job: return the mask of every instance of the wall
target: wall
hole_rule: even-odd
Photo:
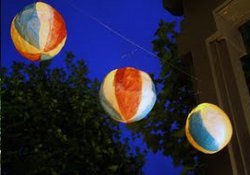
[[[183,0],[184,16],[184,20],[181,25],[182,31],[178,39],[179,53],[180,56],[191,54],[194,67],[194,73],[198,80],[193,80],[197,89],[199,102],[209,102],[217,104],[226,111],[232,122],[234,130],[234,134],[232,140],[226,149],[216,154],[206,156],[206,160],[210,163],[206,171],[207,174],[245,175],[250,173],[250,98],[240,61],[241,57],[247,53],[240,33],[238,29],[241,25],[250,20],[250,0],[209,0],[205,1],[195,0]]]

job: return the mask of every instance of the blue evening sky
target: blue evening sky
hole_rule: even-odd
[[[84,59],[89,69],[89,74],[90,78],[97,78],[101,81],[107,73],[114,69],[127,66],[135,67],[144,71],[158,75],[160,71],[160,65],[158,60],[127,41],[126,41],[100,24],[100,22],[106,25],[116,32],[121,34],[128,39],[147,50],[152,51],[152,46],[151,42],[154,38],[154,34],[158,26],[160,19],[167,21],[175,21],[180,22],[181,18],[174,17],[165,10],[162,5],[162,0],[53,0],[43,0],[52,6],[60,12],[65,19],[67,30],[67,40],[65,46],[52,62],[52,66],[64,66],[63,59],[66,51],[72,51],[78,59]],[[11,22],[15,15],[25,6],[36,1],[28,0],[1,0],[1,62],[3,66],[9,67],[13,61],[17,61],[28,62],[15,49],[10,37],[10,28]],[[180,173],[180,169],[173,166],[170,158],[165,157],[159,152],[154,155],[151,151],[146,157],[146,163],[143,169],[146,175],[176,175]],[[136,145],[145,148],[145,145],[142,140],[136,140],[135,142],[131,141],[131,146]],[[130,136],[129,132],[122,124],[123,136]]]

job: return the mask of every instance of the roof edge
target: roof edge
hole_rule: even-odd
[[[163,7],[171,13],[172,15],[177,16],[183,16],[184,12],[183,7],[183,0],[165,0],[161,1],[163,2]]]

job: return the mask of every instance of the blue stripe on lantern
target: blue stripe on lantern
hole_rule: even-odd
[[[217,151],[219,148],[219,146],[215,139],[211,135],[207,130],[203,124],[203,123],[200,112],[194,112],[190,117],[189,130],[192,137],[198,145],[199,145],[205,149],[209,151]]]
[[[14,22],[15,26],[15,27],[20,35],[30,44],[34,46],[39,49],[40,48],[39,43],[39,36],[40,24],[40,20],[37,13],[36,8],[36,3],[33,3],[33,4],[26,6],[16,17]]]
[[[122,121],[122,118],[121,117],[112,106],[108,101],[103,94],[103,85],[101,85],[100,92],[99,94],[101,103],[104,108],[108,114],[110,114],[112,118],[116,119],[114,120]]]

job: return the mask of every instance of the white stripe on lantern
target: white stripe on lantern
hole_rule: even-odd
[[[106,76],[103,83],[103,94],[106,99],[119,115],[122,117],[121,120],[125,120],[124,119],[121,115],[121,114],[117,101],[115,94],[115,85],[114,80],[117,69],[115,69]]]
[[[38,17],[40,21],[39,38],[39,49],[43,51],[47,42],[48,37],[51,29],[51,25],[53,16],[52,11],[49,5],[39,2],[37,2],[36,5],[36,9]]]
[[[140,71],[141,78],[142,80],[142,84],[141,97],[139,106],[137,112],[133,118],[129,121],[137,121],[143,119],[148,113],[152,108],[155,102],[156,98],[155,94],[152,88],[154,86],[152,81],[149,75],[146,73],[142,71]]]
[[[201,115],[202,121],[204,126],[208,132],[214,139],[219,145],[217,146],[221,147],[224,143],[224,139],[225,141],[226,135],[227,127],[223,118],[221,115],[223,115],[211,107],[209,107],[202,110],[201,111]]]

